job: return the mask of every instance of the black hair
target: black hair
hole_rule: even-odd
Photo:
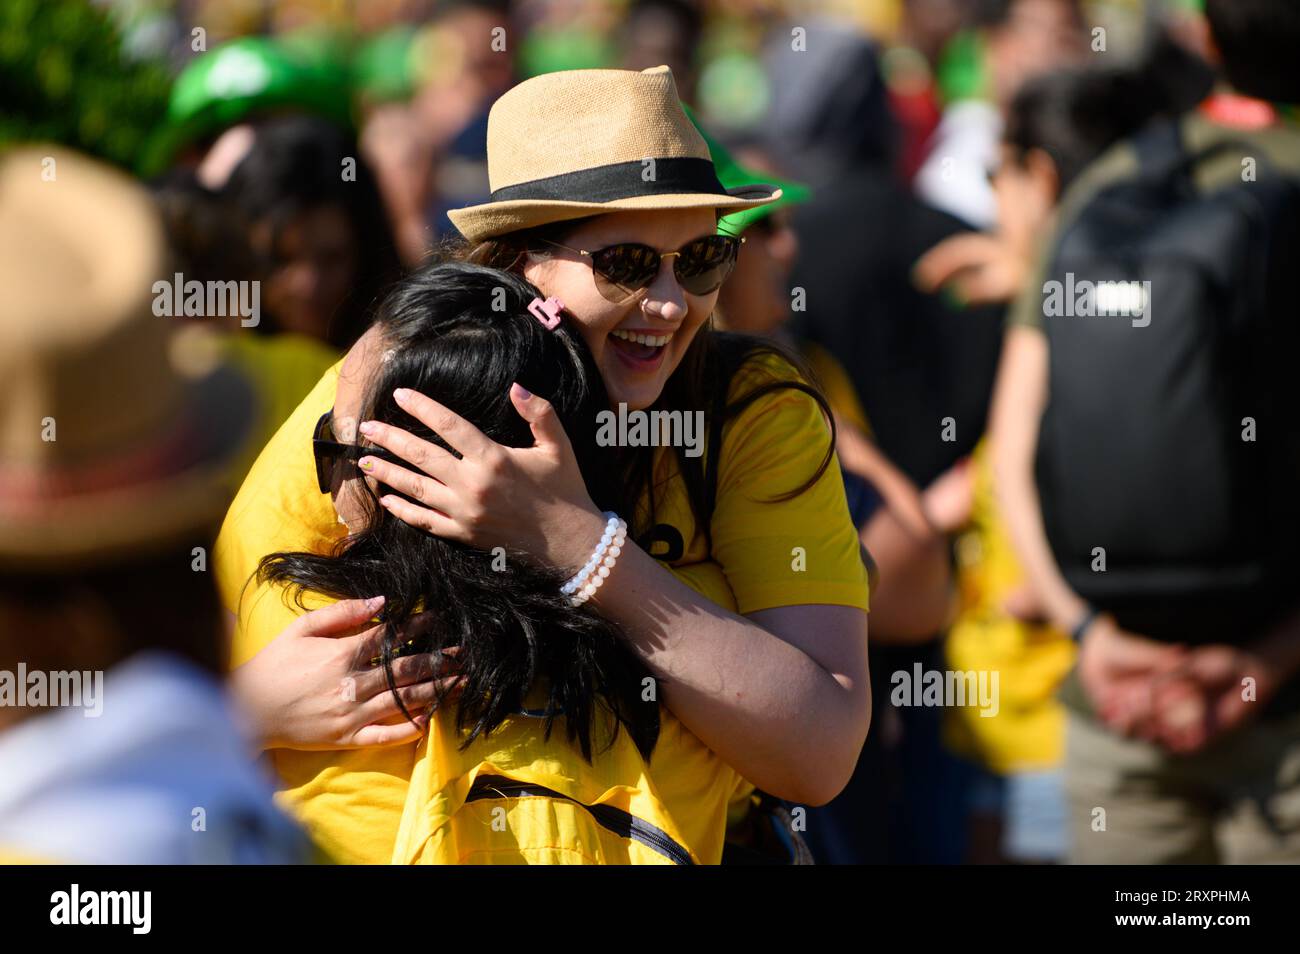
[[[220,195],[234,204],[248,223],[270,221],[276,245],[281,231],[296,217],[313,208],[333,205],[344,211],[352,230],[358,257],[357,280],[340,313],[333,317],[327,340],[340,350],[350,347],[368,327],[370,307],[402,272],[395,244],[376,182],[352,133],[327,120],[311,116],[289,115],[268,119],[258,125],[251,150],[235,168]],[[344,178],[344,160],[355,162],[355,178]],[[265,332],[277,331],[273,315],[258,327]]]
[[[972,23],[977,26],[989,27],[1000,25],[1009,17],[1011,9],[1016,0],[976,0],[969,14]]]
[[[1209,89],[1212,77],[1204,63],[1161,34],[1145,55],[1140,65],[1128,68],[1075,68],[1053,72],[1028,81],[1018,92],[1009,107],[1003,140],[1021,159],[1033,149],[1042,149],[1055,163],[1061,192],[1108,147],[1133,133],[1156,116],[1178,114],[1195,104]]]
[[[1016,5],[1021,0],[978,0],[972,5],[971,20],[975,26],[988,28],[1001,26],[1008,21]],[[1080,0],[1058,0],[1071,7],[1075,17],[1081,16],[1080,9],[1081,5]]]
[[[262,559],[257,579],[291,585],[300,604],[307,589],[336,598],[386,597],[384,666],[396,697],[390,660],[401,639],[397,632],[419,612],[427,614],[416,649],[438,653],[453,646],[464,682],[457,700],[456,724],[467,746],[521,709],[536,683],[546,686],[545,733],[549,739],[556,716],[564,715],[568,738],[591,760],[593,724],[601,706],[612,716],[610,743],[622,725],[647,759],[659,734],[658,704],[641,700],[648,671],[620,639],[618,627],[586,606],[574,609],[560,590],[564,576],[511,552],[502,565],[491,553],[428,534],[389,514],[366,487],[366,528],[346,538],[331,555],[277,552]],[[437,434],[401,409],[391,395],[396,387],[412,388],[443,403],[501,445],[520,447],[532,444],[531,431],[507,397],[513,381],[551,402],[570,439],[593,501],[604,510],[628,513],[628,499],[617,477],[619,448],[597,447],[595,419],[609,404],[600,375],[581,338],[562,324],[550,331],[526,309],[539,290],[519,276],[460,262],[426,266],[396,285],[375,316],[387,354],[366,389],[364,417],[390,423],[451,450]]]
[[[512,12],[512,0],[444,0],[438,3],[432,14],[435,18],[462,10],[481,10],[486,12],[503,16],[509,16]]]
[[[1239,92],[1249,96],[1291,104],[1300,103],[1300,66],[1297,62],[1297,52],[1300,48],[1300,5],[1293,0],[1207,0],[1205,10],[1213,38],[1222,58],[1222,70],[1227,81]]]
[[[200,183],[192,169],[176,167],[151,182],[152,195],[161,213],[170,248],[176,257],[178,266],[187,277],[202,281],[256,280],[262,277],[257,258],[247,243],[248,224],[239,210]]]
[[[634,20],[637,16],[651,12],[661,12],[673,18],[682,29],[693,45],[697,42],[703,31],[704,23],[703,15],[697,3],[687,0],[632,0],[624,14],[624,23]]]

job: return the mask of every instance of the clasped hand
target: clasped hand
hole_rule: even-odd
[[[1195,752],[1225,733],[1242,724],[1267,703],[1285,677],[1283,668],[1263,642],[1247,648],[1219,644],[1195,647],[1158,642],[1120,629],[1110,618],[1102,616],[1085,633],[1079,657],[1079,676],[1099,718],[1115,732],[1155,743],[1174,753]]]

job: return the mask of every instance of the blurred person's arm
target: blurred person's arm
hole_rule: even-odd
[[[1059,570],[1046,536],[1034,474],[1039,427],[1046,404],[1048,385],[1048,347],[1045,335],[1040,330],[1013,324],[1007,331],[990,409],[989,437],[995,494],[1019,561],[1048,618],[1066,632],[1072,632],[1089,610],[1088,604],[1073,591]]]
[[[950,294],[963,306],[992,304],[1010,301],[1021,291],[1028,277],[1029,266],[1015,246],[996,233],[963,232],[941,241],[918,259],[913,272],[913,281],[921,291],[932,294],[944,291]]]
[[[879,580],[873,589],[870,617],[874,642],[888,645],[925,642],[941,632],[950,620],[953,607],[950,567],[945,537],[933,532],[918,536],[890,508],[882,508],[873,515],[861,532],[861,540],[880,566]]]
[[[375,109],[367,118],[361,136],[361,147],[365,159],[373,168],[403,263],[412,267],[419,264],[430,247],[431,235],[425,223],[424,213],[430,190],[433,160],[433,150],[420,129],[409,106],[389,104]]]
[[[836,414],[837,452],[846,471],[864,479],[881,495],[883,504],[861,529],[860,538],[879,568],[879,581],[873,585],[871,611],[872,635],[877,642],[888,644],[920,642],[931,638],[947,625],[953,605],[949,554],[944,529],[933,522],[920,490],[858,429]]]

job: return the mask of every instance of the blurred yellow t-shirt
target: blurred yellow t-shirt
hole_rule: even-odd
[[[873,436],[868,418],[855,387],[847,371],[839,360],[823,347],[811,341],[801,341],[799,346],[805,360],[823,394],[836,415],[858,428],[868,437]]]
[[[288,333],[261,335],[241,332],[213,335],[223,357],[242,371],[252,383],[257,393],[255,431],[247,452],[233,462],[231,489],[239,485],[257,455],[328,369],[338,362],[339,356],[336,350],[320,341],[303,335]]]
[[[957,570],[962,609],[949,634],[946,647],[948,666],[954,670],[999,673],[999,707],[996,715],[984,716],[976,706],[956,706],[946,712],[944,735],[950,747],[999,774],[1056,767],[1063,756],[1065,711],[1054,695],[1075,661],[1075,645],[1068,635],[1048,625],[1027,624],[1013,617],[1002,608],[1003,600],[1023,583],[1023,573],[1013,550],[995,500],[986,439],[978,445],[972,459],[975,490],[970,528],[957,541]]]
[[[762,396],[724,427],[711,552],[692,518],[675,456],[664,449],[658,459],[661,492],[651,553],[662,557],[676,576],[723,608],[743,614],[785,605],[832,604],[868,609],[868,583],[836,460],[810,488],[788,501],[771,502],[811,478],[829,443],[831,432],[815,401],[801,391],[783,390]],[[331,368],[263,450],[227,514],[214,552],[218,581],[225,605],[239,616],[231,665],[245,663],[280,633],[300,612],[283,589],[248,583],[263,555],[297,549],[325,553],[345,536],[329,497],[318,491],[310,442],[313,425],[333,404],[339,365]],[[278,749],[269,753],[284,785],[279,799],[333,857],[345,863],[389,863],[421,746],[414,742],[394,747],[316,752]],[[661,735],[648,770],[658,798],[671,814],[681,840],[703,864],[720,861],[727,823],[743,817],[752,787],[664,709]],[[735,376],[730,392],[733,397],[772,377],[798,377],[785,360],[767,355],[750,360]],[[313,594],[305,594],[309,609],[330,602]]]

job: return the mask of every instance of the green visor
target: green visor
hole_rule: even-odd
[[[780,199],[762,206],[743,210],[724,216],[719,223],[720,230],[732,234],[739,235],[751,225],[770,214],[776,208],[805,202],[811,197],[812,191],[810,187],[802,183],[746,168],[738,163],[728,150],[704,129],[692,109],[683,102],[683,109],[701,134],[708,146],[719,182],[727,189],[752,184],[767,184],[779,187],[783,193]]]

